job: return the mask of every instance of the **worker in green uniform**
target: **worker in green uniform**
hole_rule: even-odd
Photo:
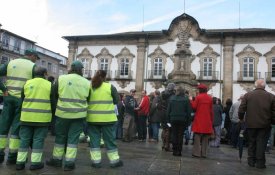
[[[79,61],[73,61],[71,65],[71,69],[68,75],[64,75],[60,76],[58,80],[55,84],[53,90],[56,99],[58,99],[55,115],[56,115],[56,124],[55,122],[56,134],[55,143],[53,151],[52,158],[46,162],[47,165],[57,167],[61,167],[64,153],[65,153],[64,170],[67,171],[73,170],[75,167],[75,161],[77,153],[77,147],[79,142],[79,138],[80,134],[83,130],[83,122],[87,116],[87,112],[88,102],[90,91],[90,82],[82,76],[83,74],[83,64]],[[65,151],[65,145],[66,147],[66,154]]]
[[[25,165],[28,154],[29,147],[33,148],[32,149],[31,158],[31,163],[30,170],[34,170],[43,168],[44,164],[42,160],[44,141],[47,135],[48,127],[51,122],[53,111],[52,104],[53,106],[53,99],[51,91],[51,84],[48,80],[44,79],[47,74],[47,69],[40,67],[36,67],[34,72],[35,78],[27,81],[22,91],[22,106],[20,120],[20,129],[19,133],[20,139],[20,146],[18,152],[17,160],[16,165],[16,170],[23,170],[25,167]]]
[[[26,81],[33,78],[33,71],[35,66],[35,62],[39,57],[38,52],[32,49],[25,50],[25,56],[11,61],[7,64],[1,65],[0,68],[0,76],[6,76],[6,81],[5,85],[0,81],[0,88],[3,92],[3,98],[4,104],[2,113],[2,117],[0,119],[0,164],[4,161],[5,154],[4,150],[8,141],[8,135],[10,130],[9,151],[6,164],[15,164],[16,162],[17,153],[19,145],[19,123],[21,103],[21,92],[24,85]]]
[[[91,96],[89,100],[88,115],[87,119],[88,125],[88,134],[90,137],[90,154],[92,163],[91,166],[95,168],[101,168],[101,158],[100,141],[102,136],[105,146],[107,150],[107,155],[109,159],[111,168],[115,168],[118,167],[123,166],[123,162],[120,159],[117,148],[115,136],[115,129],[114,125],[117,121],[117,117],[115,111],[115,107],[114,105],[118,103],[119,99],[118,93],[115,87],[109,83],[105,82],[106,76],[106,72],[103,70],[98,70],[92,80]]]

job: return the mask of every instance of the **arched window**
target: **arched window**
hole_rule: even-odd
[[[213,59],[211,58],[204,58],[203,61],[203,76],[204,78],[208,77],[212,77],[213,71]]]
[[[125,58],[122,58],[121,61],[120,72],[120,76],[128,76],[129,72],[129,59]]]
[[[153,75],[156,76],[162,76],[163,66],[163,59],[161,58],[155,58],[154,61],[154,71]]]
[[[100,61],[100,70],[103,70],[108,71],[108,59],[104,58],[103,57]]]
[[[246,79],[254,79],[254,59],[251,57],[245,57],[243,63],[243,78]]]

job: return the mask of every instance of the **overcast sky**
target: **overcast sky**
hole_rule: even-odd
[[[114,33],[132,31],[158,31],[168,29],[172,20],[184,12],[194,17],[198,22],[201,28],[207,29],[244,28],[270,28],[275,29],[275,0],[186,0],[184,9],[184,0],[0,0],[1,7],[0,10],[0,21],[2,28],[18,35],[36,42],[40,46],[61,54],[68,57],[68,42],[60,37],[62,36],[81,35],[107,34]],[[240,3],[240,14],[239,11],[239,1]]]

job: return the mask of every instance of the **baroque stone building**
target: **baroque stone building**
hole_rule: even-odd
[[[173,19],[167,30],[153,31],[129,32],[105,35],[66,36],[62,37],[69,42],[69,49],[68,64],[77,59],[82,61],[84,65],[84,75],[89,78],[93,76],[96,70],[103,69],[107,71],[109,81],[121,92],[127,92],[134,87],[138,91],[145,89],[150,93],[156,89],[163,90],[168,82],[174,82],[182,86],[192,94],[196,94],[196,87],[198,83],[204,83],[208,85],[209,89],[208,93],[223,100],[230,98],[236,101],[240,95],[246,93],[254,88],[254,81],[259,78],[264,78],[267,82],[266,90],[274,93],[275,87],[275,29],[250,28],[246,29],[202,29],[194,18],[185,13]]]

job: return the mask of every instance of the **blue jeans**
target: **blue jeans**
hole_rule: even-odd
[[[160,124],[159,122],[155,123],[151,123],[152,133],[153,133],[152,136],[153,134],[153,139],[158,140],[159,136],[159,132]]]
[[[122,139],[123,127],[122,129],[123,123],[123,119],[119,119],[114,126],[115,128],[115,135],[117,139]]]

